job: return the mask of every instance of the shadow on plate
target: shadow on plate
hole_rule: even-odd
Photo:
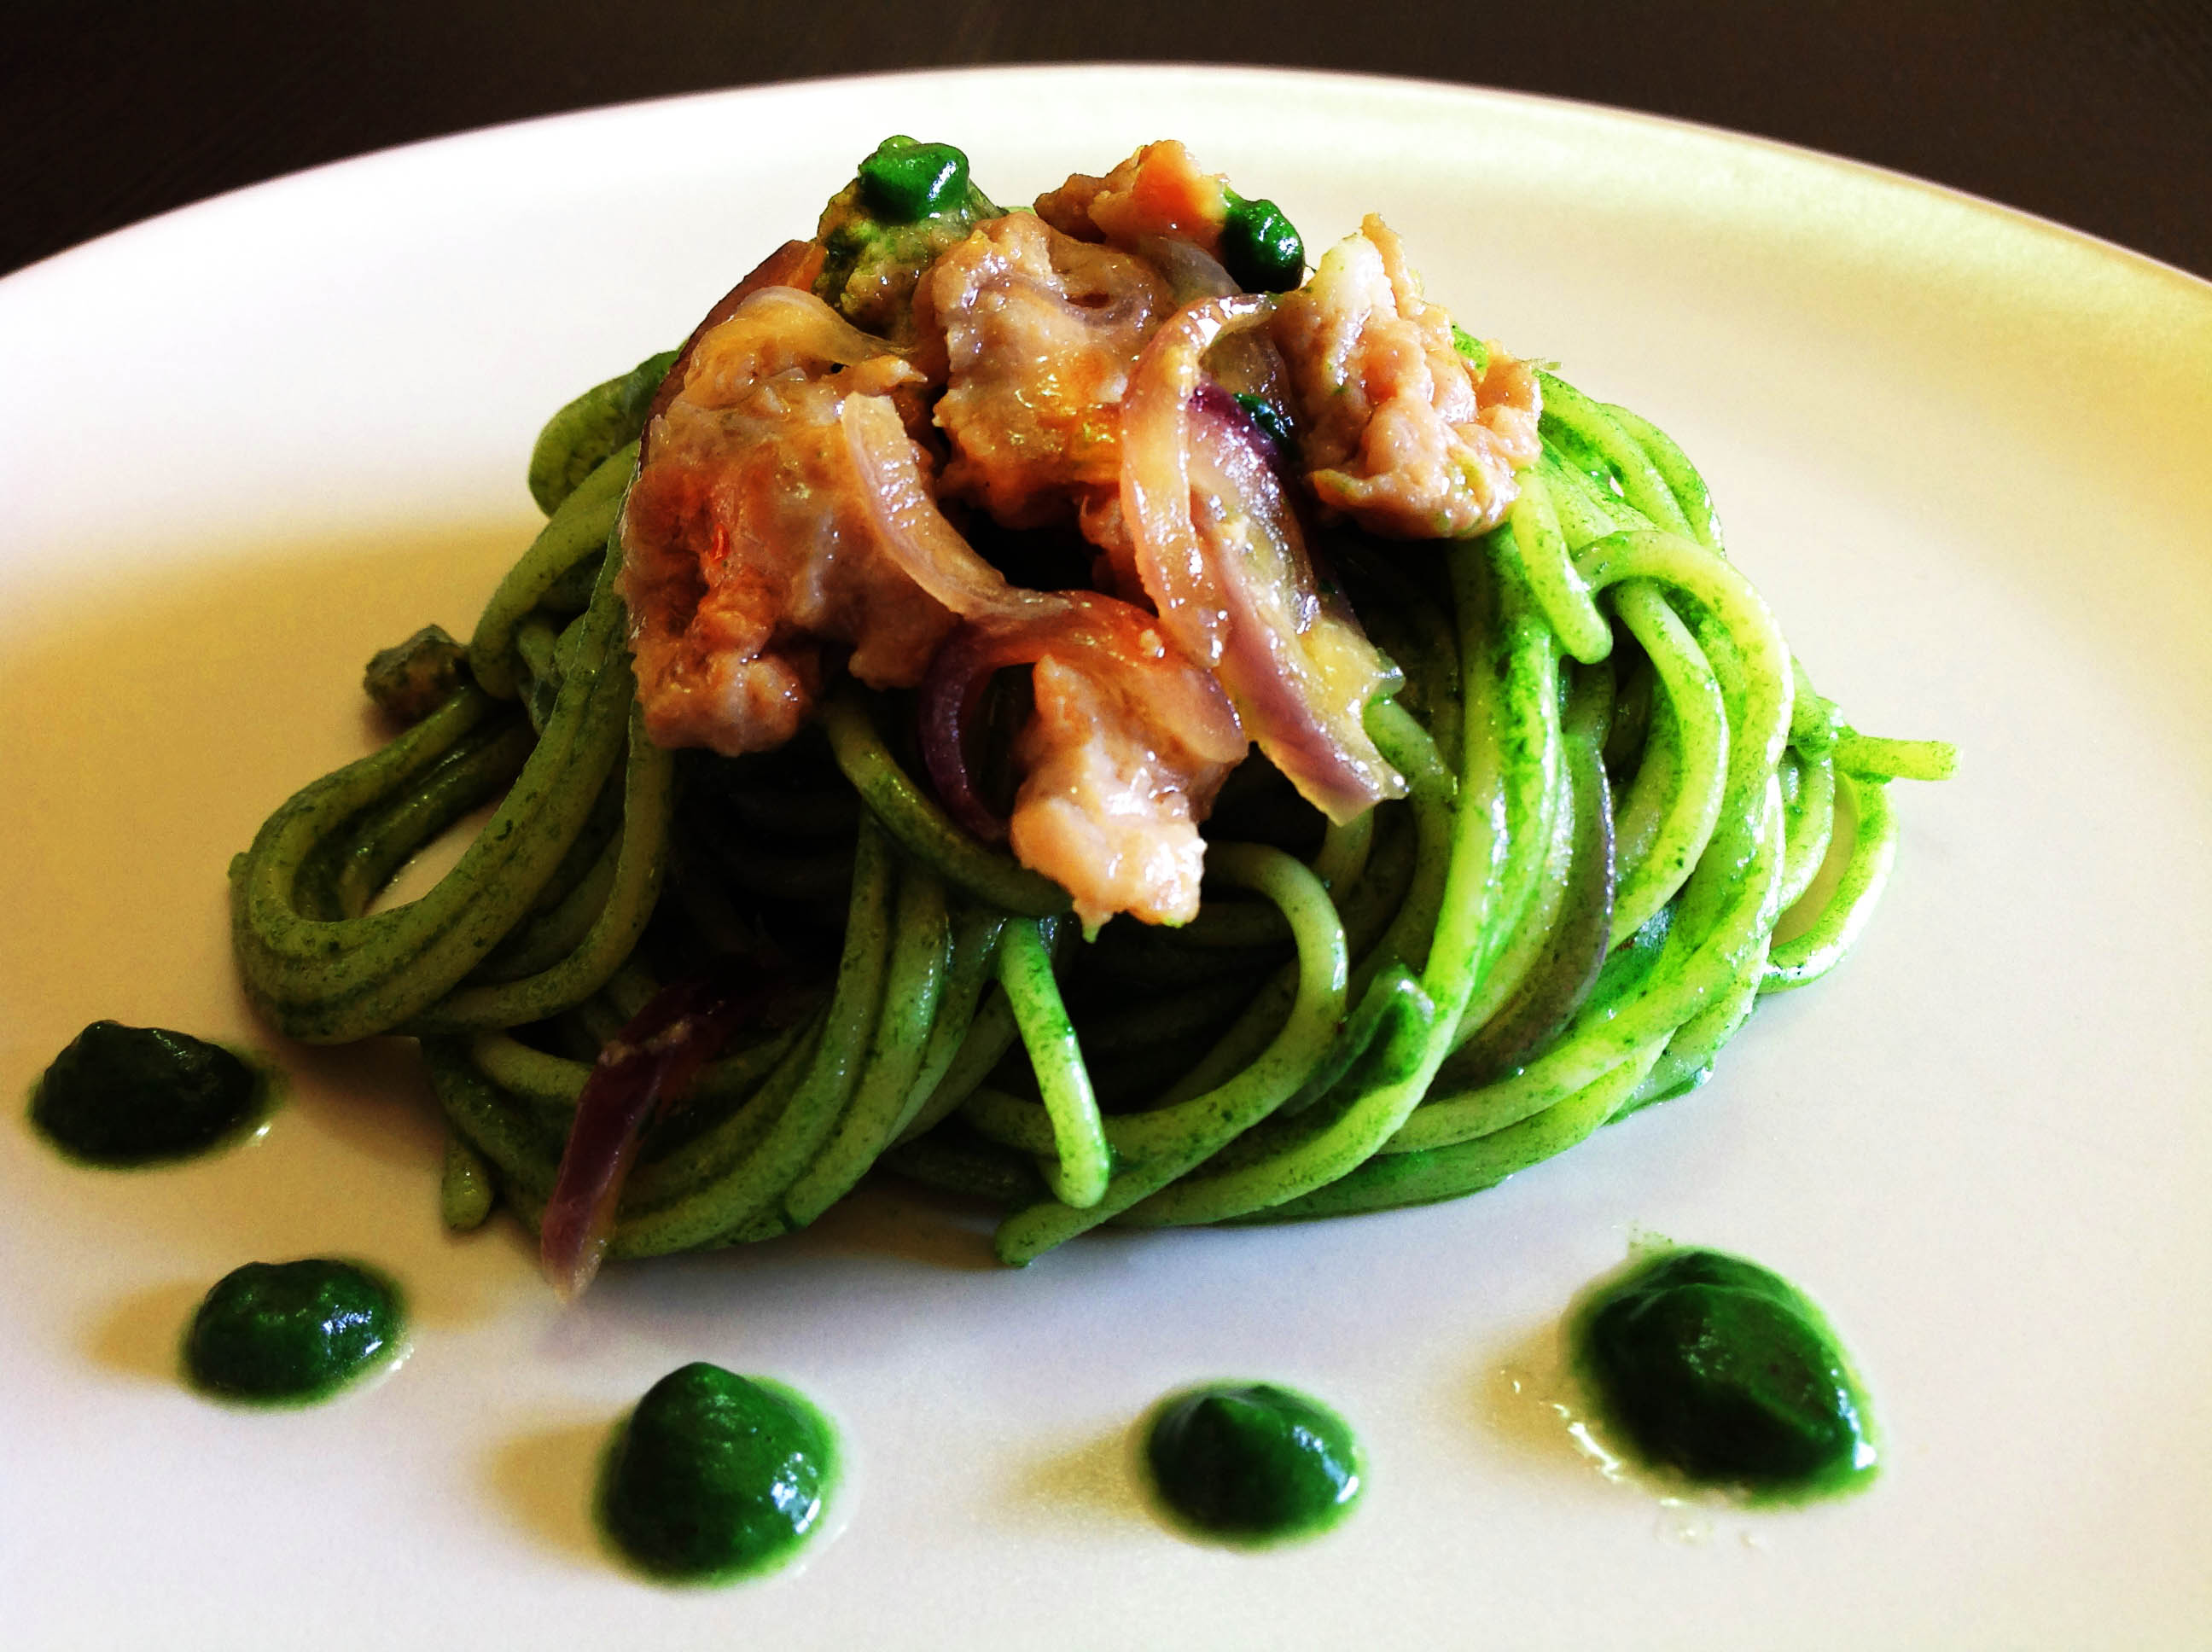
[[[1027,1464],[1018,1473],[1001,1509],[1024,1528],[1048,1522],[1091,1528],[1156,1524],[1142,1488],[1138,1428],[1120,1428]]]
[[[600,1570],[611,1564],[592,1513],[601,1463],[611,1440],[611,1421],[603,1420],[548,1428],[508,1440],[489,1454],[486,1473],[493,1496],[507,1519],[541,1548]]]
[[[130,1295],[96,1322],[87,1339],[86,1350],[95,1364],[136,1378],[172,1385],[184,1384],[183,1345],[191,1318],[212,1282],[181,1280]]]
[[[878,1174],[835,1205],[803,1233],[776,1242],[801,1244],[825,1254],[856,1254],[896,1257],[949,1271],[991,1272],[1002,1269],[991,1249],[991,1236],[998,1215],[988,1206]]]

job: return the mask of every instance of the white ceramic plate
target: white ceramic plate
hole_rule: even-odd
[[[69,1168],[15,1126],[1,1131],[0,1596],[11,1647],[398,1645],[1070,1647],[2171,1645],[2200,1642],[2212,1603],[2212,1040],[2206,1010],[2212,823],[2212,288],[2113,249],[1921,185],[1780,148],[1589,108],[1419,84],[1217,70],[1060,69],[799,85],[615,110],[402,150],[266,185],[133,229],[0,282],[0,1070],[19,1088],[88,1019],[175,1024],[272,1048],[297,1078],[264,1142],[185,1169],[117,1177]],[[957,139],[994,195],[1014,201],[1173,133],[1327,244],[1379,209],[1463,319],[1669,427],[1711,479],[1736,550],[1821,684],[1869,731],[1953,738],[1966,755],[1954,784],[1903,791],[1900,870],[1861,953],[1824,986],[1767,1005],[1706,1089],[1462,1205],[1279,1230],[1103,1236],[1015,1274],[990,1268],[980,1234],[923,1200],[877,1195],[778,1246],[615,1272],[573,1313],[558,1312],[510,1227],[451,1240],[434,1215],[439,1131],[405,1053],[278,1050],[244,1013],[226,959],[223,867],[278,799],[365,742],[354,683],[368,653],[433,617],[459,631],[532,527],[522,460],[549,409],[671,340],[893,130]],[[1812,1291],[1857,1350],[1887,1430],[1888,1471],[1869,1496],[1799,1514],[1676,1509],[1597,1474],[1504,1373],[1535,1370],[1562,1307],[1644,1232],[1747,1252]],[[655,1377],[695,1357],[790,1381],[840,1420],[853,1457],[839,1533],[793,1572],[728,1591],[670,1591],[633,1582],[599,1552],[584,1509],[606,1428]],[[1335,1401],[1370,1447],[1370,1494],[1327,1540],[1255,1558],[1168,1536],[1133,1496],[1122,1450],[1132,1420],[1171,1385],[1237,1373],[1291,1382]],[[407,1282],[418,1312],[413,1357],[389,1380],[321,1409],[269,1416],[211,1406],[173,1380],[174,1338],[196,1295],[237,1263],[324,1252],[374,1257]]]

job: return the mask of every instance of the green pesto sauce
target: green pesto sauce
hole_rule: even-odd
[[[204,1391],[222,1398],[276,1403],[304,1403],[325,1398],[375,1366],[386,1364],[399,1351],[404,1315],[398,1291],[390,1281],[356,1264],[321,1258],[279,1264],[248,1263],[221,1279],[198,1307],[186,1335],[185,1360],[190,1378]]]
[[[1625,480],[1617,465],[1579,433],[1563,422],[1547,417],[1540,420],[1540,436],[1565,466],[1589,478],[1605,495],[1615,500],[1626,499]]]
[[[1577,1313],[1571,1336],[1574,1357],[1605,1423],[1647,1462],[1704,1484],[1738,1488],[1755,1500],[1792,1500],[1854,1491],[1871,1479],[1878,1461],[1865,1397],[1837,1338],[1817,1308],[1790,1283],[1754,1263],[1717,1252],[1681,1248],[1658,1254],[1599,1292]]]
[[[267,1114],[273,1087],[267,1076],[228,1049],[174,1030],[127,1027],[103,1019],[89,1025],[55,1060],[33,1087],[27,1113],[33,1126],[55,1148],[82,1163],[111,1169],[140,1166],[197,1156],[246,1132]]]
[[[892,136],[859,164],[857,175],[865,203],[880,222],[890,226],[909,223],[964,203],[969,185],[969,163],[963,152],[951,144],[920,142],[901,136]]]
[[[668,1582],[722,1582],[762,1573],[787,1560],[820,1520],[838,1469],[834,1435],[825,1419],[806,1400],[777,1385],[696,1361],[663,1377],[641,1398],[610,1451],[600,1491],[600,1515],[609,1537],[640,1570]]]
[[[903,136],[892,136],[860,162],[854,180],[829,201],[816,228],[825,258],[813,291],[862,330],[902,343],[912,339],[911,296],[921,272],[945,252],[966,239],[978,222],[1000,216],[1000,210],[973,185],[964,154],[949,144],[921,143]]]
[[[1307,1396],[1273,1385],[1222,1383],[1181,1392],[1163,1401],[1150,1419],[1144,1444],[1145,1463],[1162,1503],[1175,1519],[1197,1535],[1236,1544],[1256,1546],[1317,1533],[1334,1525],[1347,1512],[1364,1486],[1363,1464],[1355,1437],[1344,1420]]]
[[[1281,410],[1265,398],[1250,392],[1236,392],[1233,398],[1252,418],[1256,425],[1280,448],[1286,460],[1295,462],[1297,452],[1296,433]]]
[[[1303,239],[1275,203],[1263,199],[1249,199],[1227,190],[1228,211],[1221,234],[1222,264],[1240,286],[1250,292],[1285,292],[1297,288],[1304,279],[1304,262]]]

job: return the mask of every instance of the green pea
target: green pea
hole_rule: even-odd
[[[232,1272],[211,1290],[196,1313],[186,1339],[186,1367],[198,1387],[222,1396],[258,1400],[301,1401],[325,1397],[398,1348],[402,1314],[398,1291],[391,1284],[353,1263],[311,1258],[283,1264],[251,1263]]]
[[[1249,292],[1281,292],[1297,288],[1304,278],[1304,258],[1302,237],[1277,205],[1267,199],[1249,200],[1228,191],[1230,207],[1222,234],[1223,262],[1233,279]]]
[[[914,222],[964,201],[969,189],[969,162],[962,150],[945,143],[924,143],[896,135],[884,140],[858,167],[864,201],[881,222],[893,224]]]

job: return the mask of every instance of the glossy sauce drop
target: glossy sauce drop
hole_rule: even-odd
[[[105,1168],[137,1167],[198,1156],[244,1133],[267,1112],[270,1086],[265,1077],[233,1052],[184,1033],[160,1028],[134,1028],[104,1019],[89,1024],[52,1062],[33,1088],[28,1113],[33,1127],[58,1150],[81,1163]]]
[[[1570,1334],[1574,1357],[1610,1435],[1651,1466],[1674,1471],[1699,1484],[1739,1488],[1755,1501],[1788,1500],[1855,1491],[1872,1479],[1878,1461],[1866,1398],[1838,1341],[1817,1308],[1786,1280],[1755,1263],[1717,1252],[1682,1248],[1656,1255],[1596,1294],[1577,1314]]]
[[[664,1376],[640,1400],[610,1455],[600,1495],[602,1520],[610,1538],[641,1570],[669,1582],[721,1582],[756,1575],[787,1562],[818,1524],[836,1477],[837,1455],[830,1426],[813,1406],[788,1389],[696,1361]]]
[[[187,1370],[198,1388],[218,1397],[279,1404],[307,1402],[327,1397],[374,1367],[388,1363],[400,1351],[404,1315],[398,1292],[390,1281],[356,1264],[324,1258],[277,1264],[250,1263],[225,1276],[208,1294],[192,1319],[185,1346]]]
[[[1147,1425],[1144,1461],[1161,1502],[1176,1521],[1198,1536],[1243,1546],[1260,1546],[1329,1528],[1347,1513],[1364,1487],[1364,1465],[1352,1431],[1334,1412],[1306,1396],[1274,1385],[1222,1383],[1188,1390],[1162,1401]]]

